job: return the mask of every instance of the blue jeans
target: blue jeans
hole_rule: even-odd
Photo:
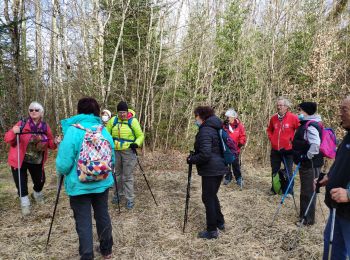
[[[112,229],[110,217],[108,211],[108,189],[104,192],[100,193],[96,193],[74,196],[70,196],[70,205],[73,211],[76,225],[76,229],[79,239],[79,252],[81,260],[89,260],[94,259],[93,248],[92,214],[91,208],[93,208],[99,242],[100,242],[100,250],[102,255],[108,255],[112,253],[113,238],[112,237]]]
[[[331,260],[345,260],[350,254],[350,220],[345,219],[340,217],[337,214],[335,218],[334,233],[332,245],[332,255]],[[323,260],[327,260],[329,251],[329,244],[331,231],[332,217],[332,211],[329,216],[327,224],[324,233],[324,247]]]

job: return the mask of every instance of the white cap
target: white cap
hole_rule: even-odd
[[[238,116],[237,112],[232,108],[231,108],[227,110],[225,114],[226,117],[230,117],[237,118]]]

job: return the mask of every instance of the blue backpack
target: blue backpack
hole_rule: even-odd
[[[219,132],[220,142],[223,155],[224,159],[226,165],[232,164],[237,158],[237,146],[234,140],[231,139],[228,134],[224,129],[220,129]]]

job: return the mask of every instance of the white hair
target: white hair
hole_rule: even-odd
[[[289,108],[293,107],[292,106],[292,104],[287,98],[280,96],[279,98],[278,96],[277,103],[279,101],[283,101],[284,105],[288,107]]]
[[[35,101],[31,102],[30,106],[29,104],[28,110],[31,109],[38,109],[41,116],[42,118],[44,115],[44,110],[43,106],[39,103]]]
[[[226,117],[230,117],[237,118],[238,116],[237,112],[232,108],[231,108],[227,110],[225,114]]]

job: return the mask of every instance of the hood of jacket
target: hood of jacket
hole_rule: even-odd
[[[89,126],[94,125],[102,124],[101,118],[96,116],[92,114],[79,114],[72,117],[62,120],[61,119],[61,123],[63,135],[65,134],[69,126],[70,126],[73,124],[80,124],[85,127]]]
[[[308,121],[310,120],[318,122],[322,122],[322,119],[320,115],[316,114],[312,115],[308,115],[304,117],[303,121]]]
[[[201,126],[202,127],[211,127],[217,130],[221,129],[222,127],[222,121],[218,117],[214,115],[214,116],[209,117],[207,120],[205,120]]]

